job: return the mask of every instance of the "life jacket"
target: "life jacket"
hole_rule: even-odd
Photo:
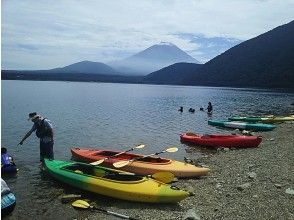
[[[53,137],[53,133],[51,129],[46,129],[44,122],[44,120],[47,118],[43,118],[41,122],[41,123],[36,122],[35,125],[37,129],[36,130],[36,136],[39,138],[49,137]]]
[[[1,166],[5,166],[3,167],[7,166],[14,165],[13,159],[12,158],[9,154],[5,153],[6,154],[1,154]]]

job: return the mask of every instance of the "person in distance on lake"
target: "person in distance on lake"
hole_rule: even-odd
[[[195,109],[191,108],[190,107],[189,112],[194,113],[195,111]]]
[[[213,109],[211,102],[209,102],[208,105],[207,109],[207,113],[211,114]]]
[[[178,111],[183,112],[183,108],[182,105]]]
[[[29,113],[29,119],[27,120],[30,120],[34,123],[31,129],[23,138],[19,143],[19,145],[22,145],[25,140],[35,131],[36,135],[40,140],[40,161],[43,162],[44,158],[53,159],[54,159],[53,147],[54,143],[53,132],[53,127],[50,121],[46,118],[44,118],[35,112],[32,113]]]

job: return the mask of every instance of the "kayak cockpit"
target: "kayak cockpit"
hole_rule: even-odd
[[[95,178],[95,177],[112,180],[119,181],[139,181],[143,179],[144,178],[143,176],[135,175],[131,173],[123,172],[116,172],[110,169],[95,166],[84,164],[70,164],[72,165],[65,166],[61,169],[73,172],[77,174],[89,176]]]
[[[94,154],[95,156],[112,158],[111,157],[121,160],[131,160],[135,158],[136,158],[136,161],[151,163],[160,163],[165,164],[170,162],[170,159],[163,158],[157,157],[145,157],[141,155],[132,154],[126,153],[122,154],[117,157],[112,157],[118,153],[119,152],[107,151],[101,151]]]

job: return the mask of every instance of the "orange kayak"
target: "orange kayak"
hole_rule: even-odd
[[[92,149],[88,149],[72,148],[71,152],[74,158],[86,162],[94,162],[100,160],[104,158],[110,158],[106,160],[100,165],[112,168],[113,166],[112,164],[116,162],[130,160],[135,158],[137,159],[119,169],[122,170],[142,175],[151,175],[158,172],[169,172],[173,173],[176,177],[194,177],[198,176],[207,175],[210,170],[209,168],[199,167],[186,163],[178,161],[165,158],[157,157],[144,157],[144,155],[128,153],[125,153],[118,156],[112,157],[114,155],[121,152],[117,151],[103,150]]]

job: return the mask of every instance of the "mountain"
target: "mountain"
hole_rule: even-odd
[[[82,61],[77,63],[76,63],[60,68],[56,68],[48,70],[45,71],[48,73],[78,73],[95,74],[114,75],[119,75],[119,72],[115,70],[109,66],[103,63],[99,62],[86,61]]]
[[[154,45],[130,57],[123,60],[108,63],[111,67],[117,70],[126,74],[139,75],[147,75],[147,74],[163,68],[172,64],[181,62],[194,63],[199,63],[198,61],[183,51],[175,45],[171,43],[164,42]]]
[[[196,69],[192,65],[188,71],[187,67],[182,68],[182,64],[175,64],[172,69],[177,69],[177,73],[184,72],[178,75],[178,80],[173,82],[178,84],[191,85],[218,86],[247,87],[261,87],[274,88],[279,87],[294,88],[294,30],[294,21],[281,26],[235,46]],[[162,74],[167,70],[163,69],[144,77],[147,82],[149,77],[152,76],[153,83],[157,83],[162,82]],[[165,81],[169,81],[168,76]]]
[[[195,72],[199,70],[203,65],[204,64],[186,63],[178,63],[174,64],[154,72],[144,77],[143,81],[144,83],[165,84],[183,84],[183,82],[178,80],[184,79],[183,75],[184,76],[185,76],[191,72]]]
[[[73,64],[65,67],[48,70],[36,71],[32,71],[2,70],[2,79],[57,80],[84,81],[111,82],[136,83],[171,84],[190,85],[213,86],[246,87],[283,88],[294,88],[294,21],[286,24],[239,44],[204,64],[188,63],[178,62],[174,60],[175,54],[181,54],[188,59],[189,55],[181,52],[172,44],[163,43],[159,45],[155,45],[127,59],[133,61],[133,64],[139,65],[141,60],[143,64],[148,63],[149,69],[165,62],[165,65],[173,59],[173,64],[152,72],[152,73],[145,76],[139,75],[134,76],[119,75],[120,73],[105,64],[87,61]],[[147,67],[140,66],[141,71],[146,71]],[[144,74],[138,70],[132,73]],[[124,66],[130,68],[133,66]],[[136,64],[135,60],[139,61]],[[185,62],[190,62],[186,59]],[[194,62],[194,59],[190,57]]]
[[[2,70],[1,75],[2,79],[13,80],[46,80],[69,81],[84,81],[107,82],[134,83],[138,83],[142,81],[141,77],[122,76],[120,73],[103,63],[87,61],[84,61],[76,63],[60,68],[56,68],[48,70]]]
[[[213,83],[223,86],[236,86],[241,87],[245,86],[270,87],[294,87],[294,35],[294,20],[293,22],[288,23],[240,44],[228,50],[224,53],[205,64],[200,74],[194,74],[191,78],[187,78],[186,82],[192,81],[194,82],[201,81],[204,83],[209,83],[208,76],[213,79]]]

